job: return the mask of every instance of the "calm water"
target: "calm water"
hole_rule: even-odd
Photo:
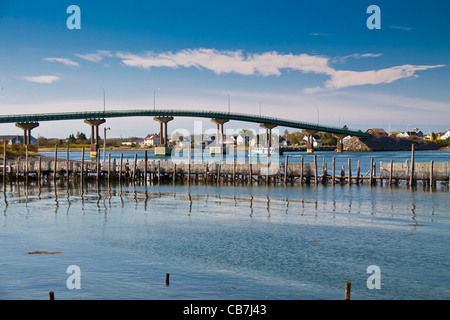
[[[310,185],[281,187],[148,185],[127,185],[85,184],[83,190],[79,184],[51,183],[25,185],[20,183],[2,184],[0,243],[0,299],[48,299],[48,291],[54,291],[56,299],[343,299],[345,282],[352,282],[352,299],[450,299],[450,200],[448,186],[439,186],[434,193],[420,188],[414,191],[405,187],[335,186]],[[65,272],[71,264],[80,267],[81,289],[68,289],[66,282],[70,274]],[[380,268],[381,289],[367,288],[367,268],[373,264]],[[57,254],[27,254],[34,251],[61,252]],[[170,273],[170,287],[165,285],[165,273]]]

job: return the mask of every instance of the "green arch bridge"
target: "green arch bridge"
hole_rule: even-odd
[[[91,144],[91,152],[95,152],[98,148],[98,126],[106,121],[107,118],[131,117],[152,117],[160,123],[162,145],[167,145],[167,123],[177,117],[185,117],[210,118],[212,122],[216,123],[218,131],[221,130],[223,138],[223,124],[231,120],[248,122],[253,123],[259,123],[261,127],[265,128],[269,135],[274,127],[279,126],[305,130],[311,136],[317,132],[326,132],[331,133],[341,140],[345,136],[370,137],[370,133],[359,131],[349,130],[342,128],[286,119],[264,116],[259,116],[248,114],[212,111],[190,110],[154,110],[122,110],[100,111],[72,112],[30,114],[0,115],[0,123],[16,123],[17,126],[24,130],[24,144],[28,144],[32,129],[38,126],[39,122],[50,121],[75,120],[83,120],[92,127]],[[308,140],[308,147],[312,143]],[[94,137],[97,137],[97,141],[94,141]]]

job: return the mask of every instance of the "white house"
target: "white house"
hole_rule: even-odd
[[[440,140],[446,140],[450,138],[450,129],[448,129],[444,134],[440,136]]]
[[[423,138],[423,132],[421,131],[417,128],[414,128],[410,131],[408,131],[397,134],[397,137],[402,138],[408,138],[412,136],[416,136],[422,138]]]
[[[158,146],[160,143],[160,138],[158,134],[148,134],[144,139],[142,144],[140,145],[143,147]]]
[[[316,135],[313,135],[312,137],[313,145],[314,147],[321,146],[322,146],[321,140],[320,136]],[[306,134],[303,139],[303,141],[308,142],[308,137]]]
[[[23,144],[23,136],[21,135],[6,135],[4,136],[0,136],[0,141],[4,141],[8,144],[6,145],[12,145],[16,143]],[[31,144],[33,144],[37,142],[37,139],[31,136],[30,139]]]

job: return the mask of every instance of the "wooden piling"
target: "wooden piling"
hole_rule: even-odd
[[[43,157],[39,156],[38,165],[38,174],[37,172],[38,177],[38,181],[40,181],[42,172],[42,158]]]
[[[345,300],[350,300],[351,296],[351,283],[347,282],[345,285]]]
[[[351,164],[351,160],[349,157],[348,162],[348,184],[351,185],[352,183],[352,177]]]
[[[53,301],[54,300],[55,300],[54,292],[52,291],[50,291],[49,294],[49,300]]]
[[[167,273],[166,272],[165,281],[166,286],[169,286],[170,284],[170,275],[171,274]]]
[[[7,155],[6,157],[7,152],[6,147],[6,142],[4,142],[4,146],[3,151],[4,149],[3,156],[3,179],[7,178],[6,177],[6,163]]]
[[[300,175],[300,183],[303,183],[304,169],[304,159],[305,158],[301,157]]]
[[[133,174],[133,178],[132,176],[133,182],[136,178],[137,164],[137,154],[135,154],[134,159],[134,163]]]
[[[159,159],[158,161],[158,183],[160,183],[161,176],[160,161]]]
[[[28,181],[28,171],[29,167],[28,166],[29,162],[28,155],[28,145],[25,145],[25,150],[26,156],[25,163],[26,161],[25,166],[25,180]]]
[[[144,155],[144,182],[146,185],[147,181],[147,173],[148,157],[147,150],[145,150]]]
[[[286,186],[287,181],[287,177],[288,165],[288,155],[285,156],[285,161],[284,176],[284,183]]]
[[[85,149],[83,146],[82,151],[82,157],[81,161],[80,176],[81,182],[83,182],[84,174],[84,161]]]
[[[317,169],[317,157],[318,156],[314,155],[314,174],[315,182],[316,186],[318,182]]]
[[[393,172],[393,160],[390,160],[390,164],[389,179],[389,186],[393,185],[392,184]]]
[[[119,183],[120,183],[123,171],[123,153],[121,153],[120,158],[119,174]]]
[[[433,176],[434,166],[434,162],[435,161],[431,160],[430,167],[430,188],[433,187],[434,181],[433,182],[434,177]]]
[[[96,180],[99,181],[101,169],[100,168],[100,154],[101,153],[97,152],[96,159]]]
[[[54,173],[53,171],[54,175],[54,180],[56,180],[57,164],[57,159],[58,147],[59,146],[55,145],[55,149],[54,162]]]
[[[356,183],[359,184],[360,172],[360,160],[358,160],[357,163],[357,172],[356,179]]]
[[[67,144],[66,155],[66,172],[67,182],[69,179],[69,175],[70,177],[69,170],[69,144]]]
[[[175,185],[176,179],[177,174],[176,163],[174,163],[173,176],[173,182]]]
[[[335,157],[333,157],[332,162],[332,183],[334,186],[335,182]]]
[[[370,185],[373,185],[374,169],[374,160],[372,156],[370,166]]]
[[[108,183],[110,182],[111,170],[111,153],[108,153]]]
[[[414,144],[412,144],[411,153],[411,159],[410,176],[410,185],[411,187],[414,183],[415,165],[415,159]]]

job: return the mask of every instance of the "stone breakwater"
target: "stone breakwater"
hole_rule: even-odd
[[[398,139],[389,137],[373,138],[361,138],[354,137],[344,140],[344,145],[343,147],[344,151],[357,152],[385,151],[410,151],[413,144],[415,149],[416,150],[438,150],[439,148],[437,144],[433,142],[427,141],[417,141],[406,139]]]

